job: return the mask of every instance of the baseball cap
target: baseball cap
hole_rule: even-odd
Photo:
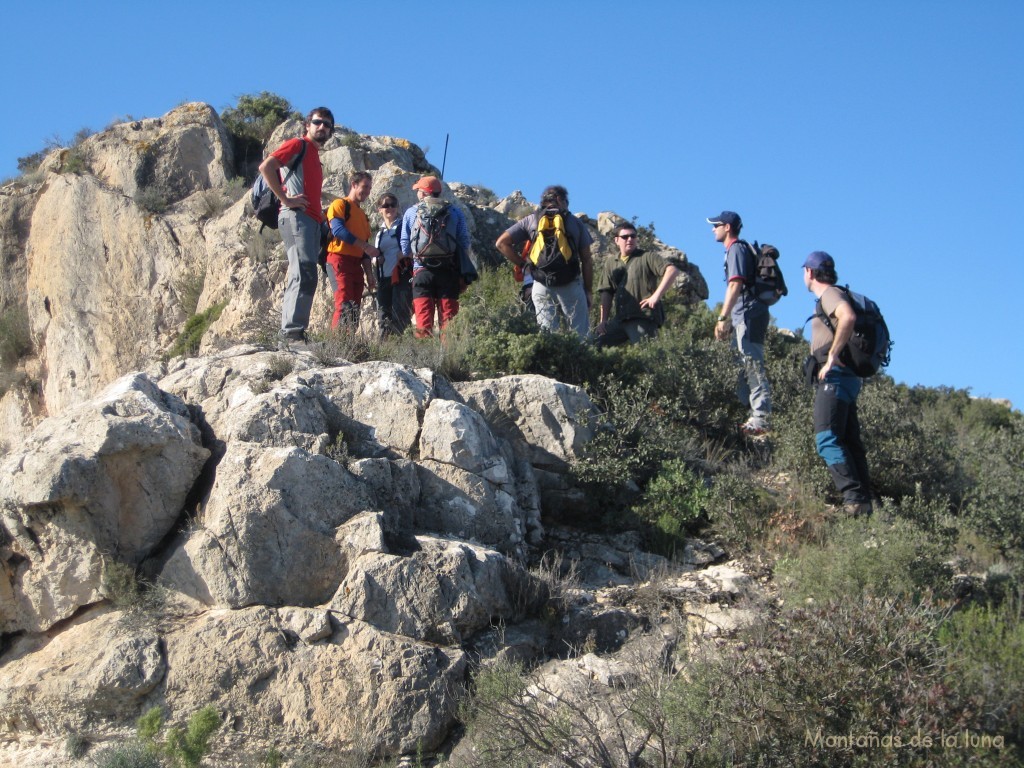
[[[741,218],[737,213],[730,211],[724,211],[717,216],[708,218],[705,220],[709,223],[714,224],[727,224],[731,226],[735,229],[742,224]]]
[[[803,264],[803,268],[809,268],[813,270],[818,269],[825,265],[834,266],[834,260],[827,252],[821,251],[814,251],[808,255]]]
[[[442,189],[440,180],[434,176],[424,176],[417,181],[412,187],[413,190],[421,190],[432,193],[440,193]]]

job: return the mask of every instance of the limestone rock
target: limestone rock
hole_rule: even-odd
[[[418,535],[415,539],[417,550],[406,556],[367,553],[353,562],[345,580],[330,603],[331,607],[348,616],[368,623],[384,631],[434,643],[456,645],[486,627],[494,620],[512,620],[525,604],[528,591],[528,578],[523,570],[498,552],[463,542]]]
[[[175,546],[159,572],[160,579],[168,585],[210,606],[239,607],[256,604],[270,605],[311,606],[324,602],[333,594],[346,574],[346,561],[334,538],[340,524],[373,506],[361,483],[340,464],[326,457],[297,448],[265,448],[249,443],[232,443],[217,468],[217,476],[202,515],[183,542]]]
[[[583,389],[536,375],[517,375],[496,379],[457,383],[456,388],[469,406],[484,416],[497,434],[509,440],[525,452],[524,456],[534,467],[564,471],[570,463],[580,456],[584,447],[594,437],[596,409]]]
[[[27,303],[32,339],[46,370],[43,391],[49,415],[57,415],[68,406],[93,396],[105,385],[156,356],[172,341],[175,331],[185,318],[174,284],[183,271],[180,243],[185,234],[172,231],[164,222],[139,209],[131,200],[102,186],[94,177],[67,175],[50,177],[33,211],[31,232],[25,249],[28,263]],[[89,216],[69,214],[88,210]]]
[[[276,612],[257,606],[239,611],[211,611],[184,627],[164,635],[168,670],[163,695],[172,711],[191,712],[208,704],[237,715],[236,728],[251,739],[262,739],[275,732],[287,734],[289,740],[312,739],[336,749],[367,748],[375,753],[394,754],[438,747],[453,723],[457,692],[461,689],[466,667],[465,655],[457,649],[431,646],[379,631],[362,622],[347,620],[334,622],[331,637],[312,644],[291,642]]]
[[[0,631],[42,630],[69,616],[80,607],[101,598],[102,559],[113,558],[132,565],[140,563],[178,522],[186,498],[210,453],[201,444],[198,429],[190,422],[185,404],[159,390],[146,376],[134,375],[115,382],[97,398],[40,424],[20,451],[7,459],[0,470],[0,560],[3,566],[0,591]]]
[[[93,611],[75,622],[48,642],[38,637],[21,637],[8,653],[10,660],[0,668],[0,742],[27,727],[53,733],[80,731],[97,717],[119,719],[136,715],[142,701],[162,682],[167,671],[167,664],[158,635],[152,629],[132,628],[122,622],[122,613]]]
[[[87,154],[92,172],[101,180],[131,197],[147,187],[158,187],[173,201],[181,200],[196,191],[221,186],[230,178],[232,161],[230,141],[218,114],[207,104],[196,102],[180,105],[162,117],[120,123],[82,141],[81,150]]]

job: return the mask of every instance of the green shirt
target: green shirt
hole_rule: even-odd
[[[652,320],[659,328],[664,323],[665,315],[662,301],[653,309],[641,309],[640,301],[654,293],[661,281],[666,269],[669,264],[683,270],[683,265],[675,258],[666,260],[657,254],[638,249],[630,254],[625,264],[618,255],[605,261],[597,288],[598,292],[610,292],[614,294],[614,313],[612,319],[619,321],[638,319]]]

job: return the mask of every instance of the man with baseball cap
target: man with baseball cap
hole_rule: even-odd
[[[430,337],[434,324],[435,311],[439,314],[441,330],[459,311],[458,296],[477,275],[469,256],[471,245],[465,217],[458,207],[441,199],[442,183],[436,176],[424,176],[411,187],[417,192],[418,203],[410,207],[404,214],[401,228],[400,245],[403,255],[413,259],[413,308],[416,319],[416,336],[420,338]]]
[[[717,340],[726,341],[734,331],[740,368],[737,383],[737,396],[742,404],[750,408],[749,418],[739,427],[742,433],[750,437],[762,435],[768,431],[771,411],[771,386],[766,374],[764,360],[764,346],[769,320],[768,306],[757,298],[753,290],[757,264],[753,250],[738,238],[743,224],[740,215],[731,211],[724,211],[718,215],[705,220],[713,226],[714,239],[726,248],[724,263],[727,288],[714,333]]]
[[[836,288],[837,275],[833,258],[823,250],[809,253],[803,265],[804,284],[817,299],[811,325],[809,375],[815,386],[813,420],[817,452],[826,463],[836,489],[842,494],[845,512],[852,516],[866,516],[872,513],[870,485],[865,448],[861,440],[857,406],[857,398],[862,386],[862,380],[841,362],[841,356],[854,331],[856,311],[844,292]]]

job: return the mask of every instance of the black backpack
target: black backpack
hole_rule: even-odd
[[[251,189],[251,203],[253,210],[253,214],[261,223],[260,232],[265,226],[277,230],[281,202],[270,188],[262,174],[258,173]],[[282,181],[282,186],[292,174],[302,161],[306,150],[306,140],[303,138],[301,148],[296,157],[288,166],[288,172]]]
[[[848,286],[836,286],[853,307],[857,316],[852,336],[840,356],[840,361],[861,378],[870,377],[889,364],[893,343],[885,320],[877,304],[866,296],[850,291]],[[835,329],[830,319],[824,313],[819,299],[815,306],[815,314],[833,334]]]
[[[453,259],[457,253],[458,243],[455,230],[456,226],[454,219],[451,215],[450,204],[440,198],[428,197],[420,201],[417,207],[417,214],[410,238],[410,247],[416,259],[429,266],[438,266],[442,261],[447,262]]]
[[[572,213],[554,208],[549,208],[537,214],[537,228],[530,233],[530,245],[526,260],[531,266],[531,273],[534,279],[546,286],[557,286],[567,284],[580,274],[580,262],[577,245],[565,224]]]
[[[779,250],[770,244],[759,245],[756,241],[752,244],[741,240],[740,242],[749,249],[753,256],[755,265],[753,281],[747,283],[756,299],[769,306],[774,305],[783,296],[787,295],[788,291],[783,274],[778,265]]]

